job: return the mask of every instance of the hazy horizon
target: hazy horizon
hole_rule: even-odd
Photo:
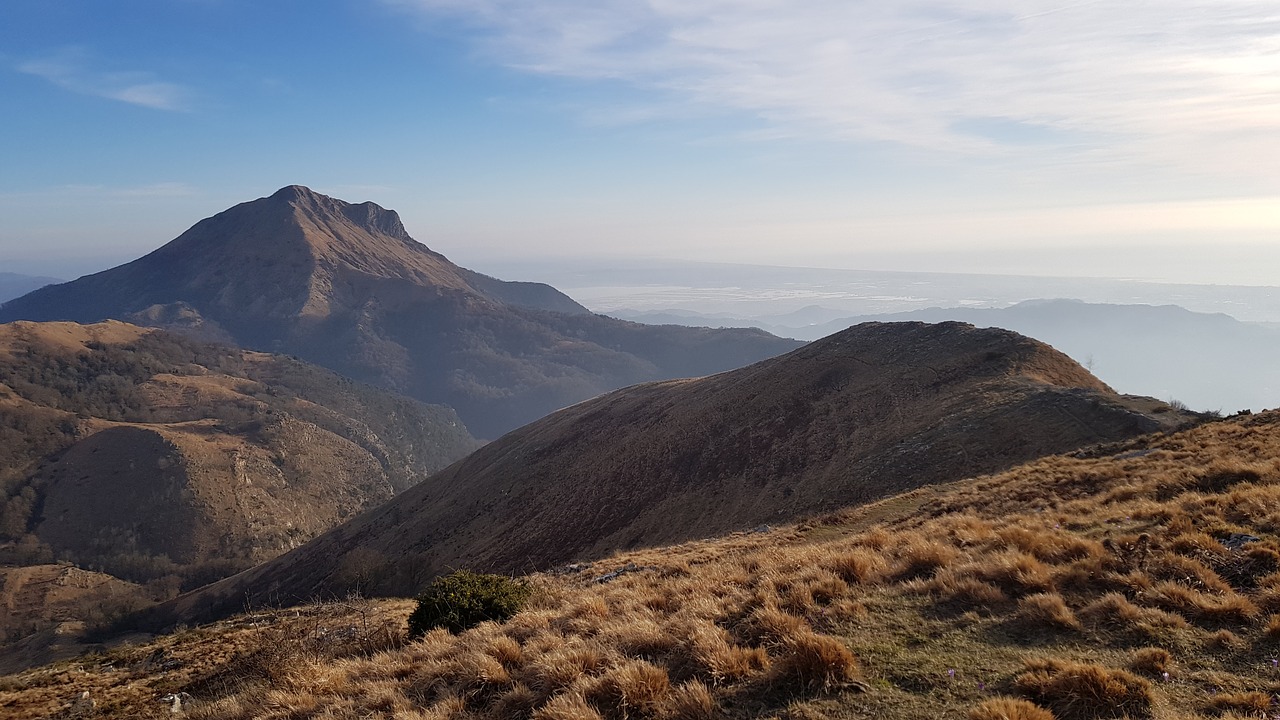
[[[354,202],[371,201],[400,212],[413,237],[464,265],[537,258],[644,259],[891,270],[1123,277],[1198,283],[1261,284],[1280,260],[1280,159],[1280,19],[1261,0],[1175,0],[1158,6],[968,0],[870,5],[807,0],[798,4],[555,0],[532,4],[500,0],[347,0],[337,3],[213,1],[112,3],[13,0],[0,33],[0,95],[9,125],[0,138],[0,270],[77,276],[148,253],[204,217],[295,183]]]

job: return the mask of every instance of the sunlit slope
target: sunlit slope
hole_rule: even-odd
[[[348,523],[284,557],[169,605],[174,619],[187,622],[240,609],[245,601],[287,603],[345,594],[357,586],[362,593],[409,594],[433,575],[461,566],[506,573],[542,569],[575,559],[599,557],[617,550],[711,536],[877,499],[906,489],[959,479],[1087,444],[1124,438],[1184,421],[1185,417],[1155,402],[1119,396],[1054,349],[1014,333],[955,324],[865,324],[770,361],[714,376],[631,387],[569,408],[504,436],[391,502]]]
[[[486,624],[455,637],[441,631],[407,644],[401,634],[411,601],[352,601],[285,611],[264,610],[67,666],[38,670],[5,680],[4,709],[16,714],[57,711],[87,691],[105,712],[142,716],[167,714],[157,695],[185,691],[188,716],[200,718],[298,717],[533,718],[1011,718],[1036,719],[1262,717],[1280,686],[1274,664],[1280,632],[1280,413],[1269,412],[1039,460],[996,474],[918,490],[793,526],[617,555],[593,565],[531,578],[539,591],[531,606],[505,625]]]
[[[12,565],[65,560],[141,583],[174,576],[174,586],[192,587],[278,555],[390,497],[472,450],[476,445],[454,413],[348,381],[327,371],[284,357],[198,343],[154,329],[113,322],[90,325],[18,322],[0,326],[0,477],[4,491],[0,514],[0,558]]]

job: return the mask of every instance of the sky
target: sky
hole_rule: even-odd
[[[1274,0],[1049,1],[1041,0],[174,0],[6,0],[0,14],[0,271],[72,277],[130,260],[167,242],[203,217],[294,183],[353,202],[373,201],[398,211],[413,237],[476,270],[498,261],[657,258],[817,267],[1129,277],[1211,283],[1280,285],[1280,11]]]

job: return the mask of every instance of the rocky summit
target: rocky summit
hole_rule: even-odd
[[[396,213],[372,203],[353,204],[291,185],[270,196],[238,205],[200,222],[169,243],[136,261],[67,283],[45,287],[0,306],[0,323],[16,320],[97,322],[108,318],[161,327],[260,350],[290,354],[416,398],[453,407],[476,436],[492,438],[554,410],[616,388],[644,381],[721,372],[793,349],[800,344],[756,330],[644,326],[595,315],[552,287],[538,283],[504,282],[458,266],[409,237]]]

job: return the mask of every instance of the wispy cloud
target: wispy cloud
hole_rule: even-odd
[[[1028,145],[1049,146],[1091,162],[1177,157],[1179,164],[1211,171],[1276,167],[1280,154],[1280,11],[1272,0],[1166,0],[1160,3],[1040,0],[543,0],[380,0],[434,18],[459,19],[476,27],[481,50],[501,63],[532,73],[578,78],[615,80],[669,93],[683,99],[753,113],[779,132],[894,143],[933,150],[980,154],[1026,152]]]
[[[80,48],[69,48],[45,58],[26,61],[17,66],[18,71],[41,78],[72,92],[105,98],[158,110],[183,112],[190,110],[191,92],[182,85],[160,80],[154,73],[105,71],[95,68],[88,53]]]

